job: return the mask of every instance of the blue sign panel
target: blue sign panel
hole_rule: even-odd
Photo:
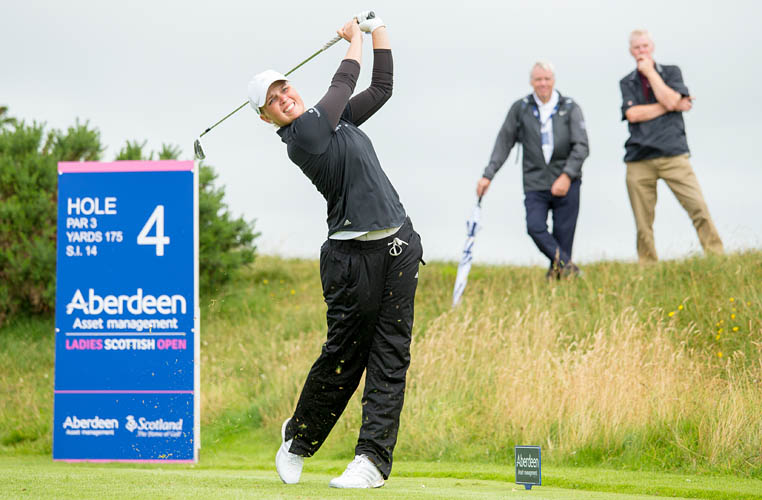
[[[517,446],[515,448],[515,483],[524,485],[526,489],[530,489],[534,486],[538,486],[542,484],[541,479],[541,446]]]
[[[60,163],[58,185],[58,246],[57,253],[54,460],[87,460],[196,461],[199,444],[199,390],[198,235],[197,169],[193,162],[160,161],[156,162]]]
[[[194,421],[193,394],[128,394],[118,395],[108,394],[58,393],[55,398],[54,425],[57,434],[53,444],[53,455],[55,459],[102,461],[187,461],[194,457]]]

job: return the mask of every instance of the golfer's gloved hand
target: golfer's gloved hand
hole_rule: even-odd
[[[359,13],[354,16],[357,20],[358,24],[362,23],[368,20],[368,16],[373,14],[373,11],[369,10],[365,11],[363,11]]]
[[[367,18],[367,16],[372,11],[367,11],[360,14],[360,16],[364,14],[364,18],[361,22],[358,14],[359,26],[360,30],[366,33],[372,33],[376,29],[383,26],[383,27],[387,26],[385,24],[379,17]]]

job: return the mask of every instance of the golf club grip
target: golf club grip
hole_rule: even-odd
[[[335,44],[343,38],[339,34],[327,42],[319,49],[309,57],[293,68],[284,74],[284,76],[288,76],[292,73],[315,57],[319,54],[323,52]]]
[[[322,47],[321,52],[324,51],[342,39],[342,37],[338,35],[336,36],[330,40]]]
[[[336,43],[340,40],[341,40],[341,36],[337,35],[337,36],[330,40],[323,46],[322,51],[326,50],[327,49]],[[372,11],[370,11],[367,17],[367,19],[371,19],[375,18],[375,13]],[[358,23],[359,25],[359,20]]]

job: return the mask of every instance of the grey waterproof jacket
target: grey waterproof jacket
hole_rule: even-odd
[[[499,132],[488,164],[484,171],[483,176],[491,180],[504,163],[516,142],[523,144],[523,183],[524,191],[545,191],[550,189],[554,181],[564,172],[573,180],[581,178],[582,164],[589,154],[588,140],[583,115],[579,106],[574,100],[559,93],[559,101],[558,108],[552,117],[553,125],[554,150],[549,164],[545,162],[541,144],[540,122],[535,101],[531,94],[515,102],[511,107]]]

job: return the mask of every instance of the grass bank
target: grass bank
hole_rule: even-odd
[[[456,265],[434,262],[421,269],[409,380],[396,460],[463,461],[510,465],[514,444],[542,444],[544,462],[557,466],[587,466],[681,472],[730,473],[762,478],[762,294],[762,251],[718,257],[695,258],[643,267],[631,263],[605,262],[586,265],[583,279],[547,284],[541,268],[474,265],[462,305],[449,309]],[[282,420],[292,411],[302,382],[324,339],[325,322],[317,262],[261,257],[237,282],[202,299],[202,379],[203,453],[223,445],[232,436],[259,436],[275,445]],[[49,453],[53,378],[53,321],[28,319],[0,329],[0,453]],[[317,457],[328,461],[350,458],[360,417],[359,397],[355,398]]]

